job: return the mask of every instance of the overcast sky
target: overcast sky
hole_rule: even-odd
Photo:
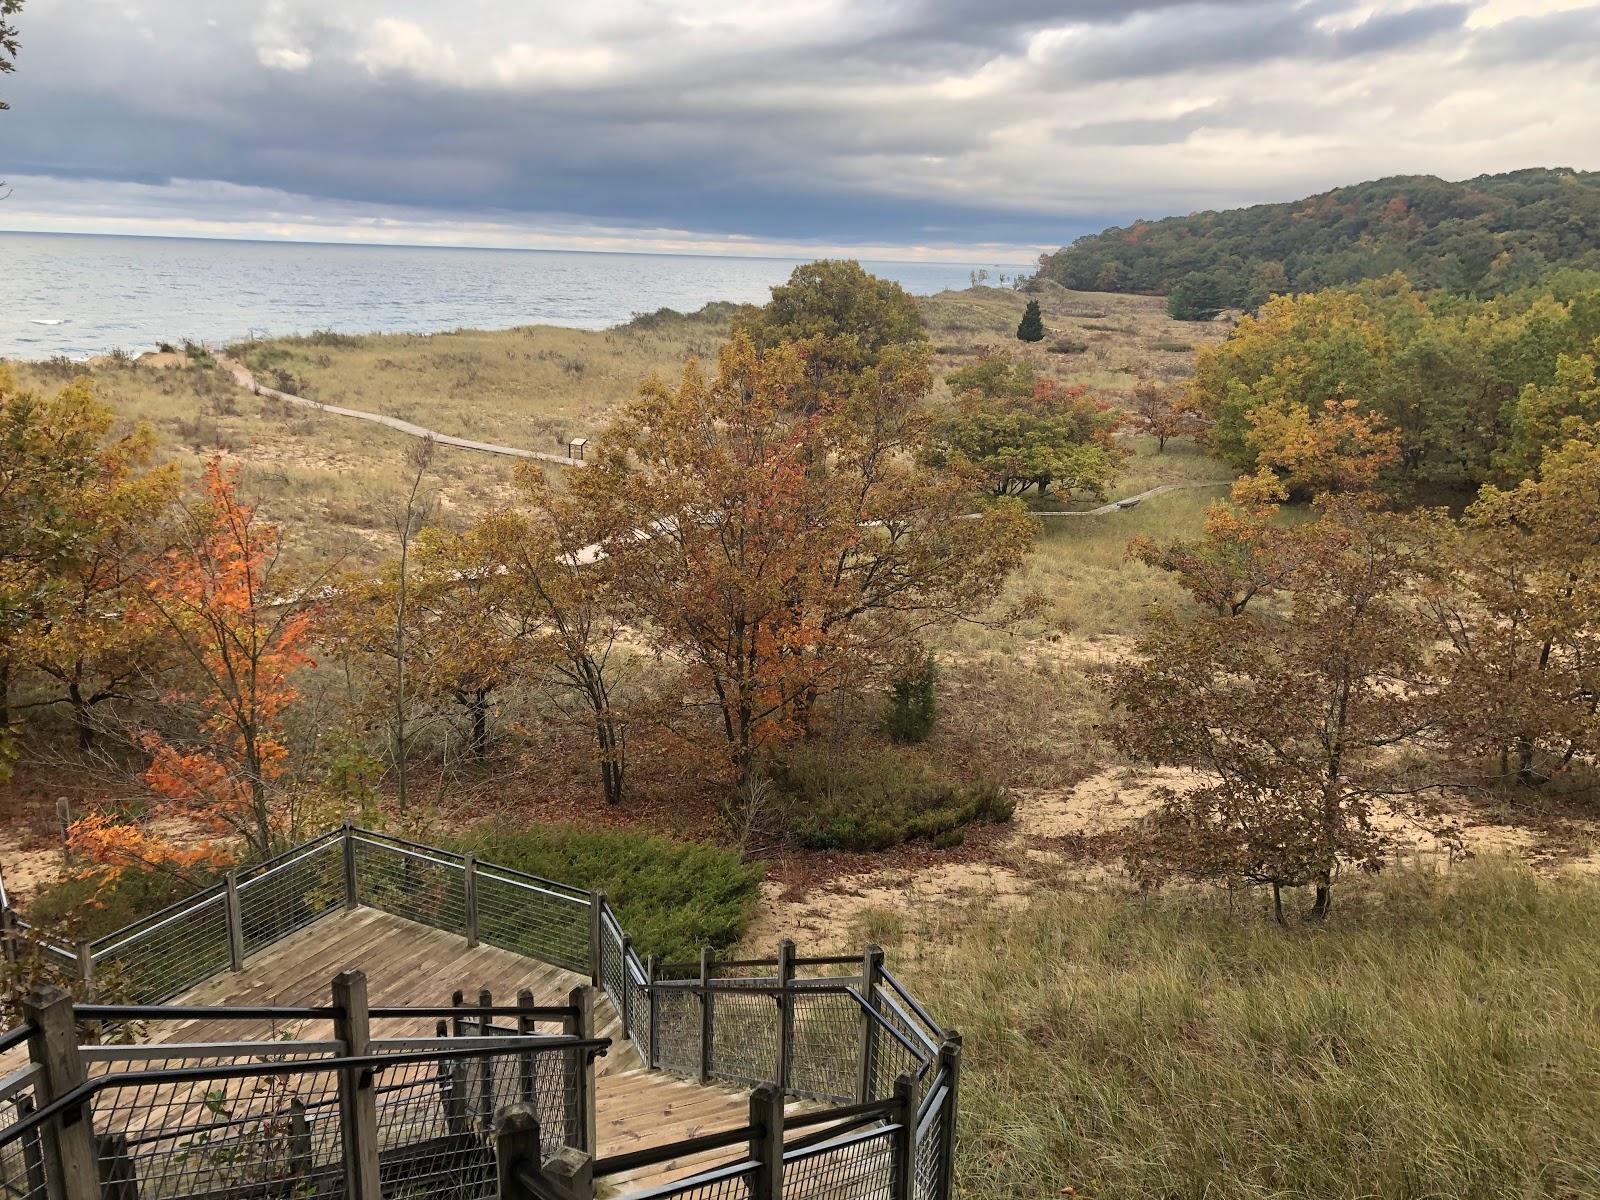
[[[1452,179],[1535,164],[1600,168],[1600,5],[1547,0],[1426,0],[1416,3],[1093,0],[37,0],[25,2],[17,73],[0,77],[0,172],[14,192],[0,207],[0,228],[611,249],[1026,260],[1081,233],[1134,218],[1297,196],[1390,173],[1435,173]]]

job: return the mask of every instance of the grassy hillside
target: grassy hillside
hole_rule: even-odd
[[[1146,221],[1085,237],[1042,260],[1042,275],[1067,287],[1141,293],[1178,293],[1179,302],[1195,304],[1198,316],[1213,308],[1256,307],[1274,292],[1311,290],[1401,271],[1419,285],[1484,295],[1531,283],[1553,266],[1600,267],[1600,173],[1555,169],[1530,169],[1454,182],[1431,176],[1397,176],[1345,187],[1295,201]]]
[[[959,1171],[962,1195],[989,1197],[1205,1197],[1209,1200],[1566,1197],[1600,1195],[1600,1028],[1593,1016],[1600,971],[1594,952],[1600,885],[1588,879],[1539,880],[1526,868],[1491,861],[1440,876],[1402,871],[1353,889],[1338,920],[1326,928],[1278,929],[1242,895],[1233,913],[1225,895],[1041,894],[1022,910],[925,909],[929,926],[869,920],[869,932],[891,934],[891,961],[915,960],[906,970],[916,991],[966,1042]]]

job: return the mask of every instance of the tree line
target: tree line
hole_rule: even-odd
[[[1277,294],[1317,290],[1403,272],[1420,287],[1485,297],[1531,285],[1557,267],[1600,269],[1600,173],[1534,168],[1451,183],[1431,176],[1397,176],[1345,187],[1295,201],[1138,222],[1085,237],[1040,260],[1040,276],[1074,289],[1167,295],[1173,317],[1206,321],[1225,309],[1253,310]]]

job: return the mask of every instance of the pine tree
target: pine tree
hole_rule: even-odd
[[[1036,299],[1027,301],[1027,306],[1019,324],[1016,335],[1019,340],[1027,342],[1038,342],[1043,340],[1045,333],[1040,305]]]

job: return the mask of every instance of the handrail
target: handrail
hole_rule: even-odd
[[[504,1050],[490,1039],[466,1038],[458,1049],[338,1057],[301,1061],[239,1063],[207,1067],[186,1067],[113,1073],[93,1078],[72,1088],[0,1132],[0,1146],[7,1145],[58,1115],[69,1126],[81,1118],[84,1105],[100,1092],[112,1088],[138,1087],[168,1083],[190,1083],[223,1079],[254,1078],[300,1073],[312,1068],[318,1073],[345,1070],[370,1070],[375,1072],[398,1066],[429,1062],[463,1060],[492,1056]],[[525,1041],[539,1044],[522,1048],[519,1053],[536,1053],[542,1050],[588,1050],[594,1055],[604,1055],[612,1044],[609,1038],[527,1035]]]
[[[881,978],[912,1010],[941,1041],[948,1036],[947,1032],[888,970],[884,969],[881,973]]]
[[[766,1127],[761,1125],[747,1126],[701,1135],[662,1145],[608,1156],[594,1162],[593,1175],[597,1178],[655,1165],[677,1158],[749,1142],[766,1136]]]
[[[128,925],[88,941],[90,953],[97,957],[120,949],[139,936],[148,934],[227,896],[226,883],[216,883],[189,897],[166,906]],[[118,939],[111,944],[103,945],[111,939]]]
[[[289,859],[296,861],[330,845],[341,839],[343,834],[342,829],[334,829],[300,843],[266,859],[249,865],[239,870],[238,879],[240,886],[258,881],[263,877],[292,864]]]
[[[32,1022],[26,1021],[13,1028],[0,1033],[0,1054],[24,1043],[37,1031]]]

